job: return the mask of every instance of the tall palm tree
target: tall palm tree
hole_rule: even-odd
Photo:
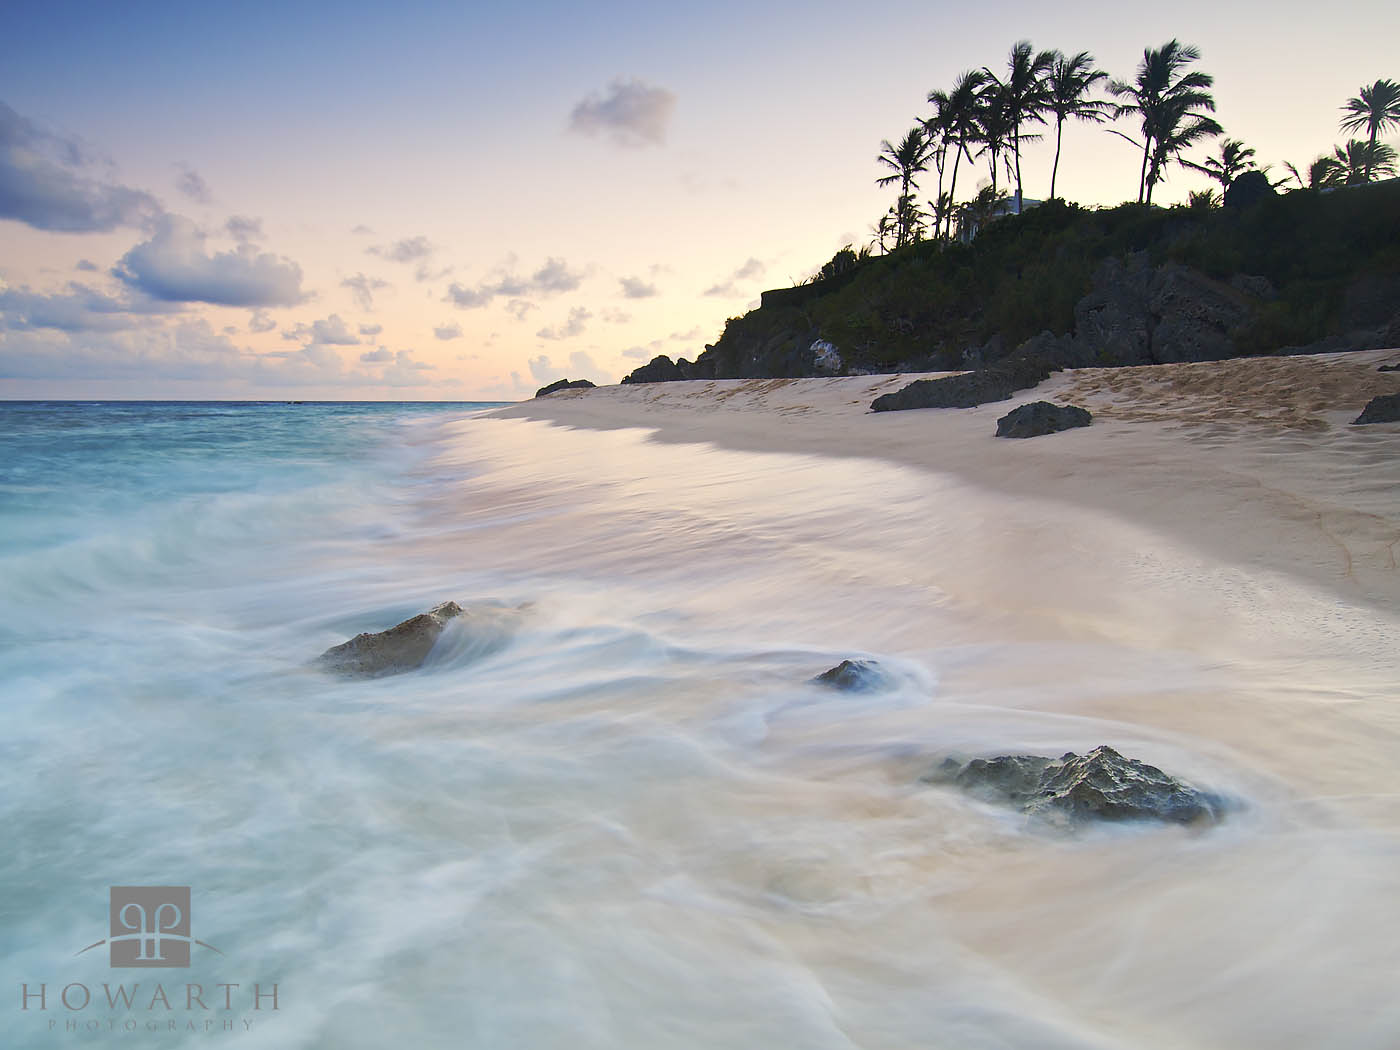
[[[1049,197],[1054,198],[1061,147],[1063,125],[1068,118],[1097,123],[1109,118],[1111,112],[1108,103],[1090,98],[1090,93],[1098,82],[1108,78],[1108,73],[1093,68],[1094,60],[1092,54],[1083,51],[1071,57],[1056,52],[1054,61],[1046,76],[1046,112],[1054,115],[1056,123],[1056,146]]]
[[[1301,189],[1321,189],[1343,184],[1345,174],[1335,157],[1328,155],[1321,155],[1309,165],[1306,178],[1292,162],[1283,162],[1285,167]]]
[[[1397,171],[1397,153],[1393,148],[1383,143],[1371,143],[1362,140],[1352,139],[1344,146],[1336,147],[1331,158],[1334,175],[1332,185],[1360,185],[1374,181],[1376,176],[1395,176]]]
[[[943,214],[941,203],[945,197],[944,184],[948,148],[952,145],[948,121],[939,102],[930,95],[930,100],[934,105],[934,115],[922,121],[925,136],[930,145],[932,163],[937,173],[938,182],[936,198],[931,206],[935,237],[942,237]]]
[[[935,105],[946,125],[946,134],[950,144],[954,149],[954,162],[949,191],[950,199],[956,200],[956,184],[960,160],[965,154],[971,163],[970,145],[975,142],[980,131],[979,121],[980,97],[986,82],[986,75],[980,69],[961,73],[950,92],[936,90],[929,93],[928,100]],[[947,236],[951,237],[953,209],[949,208]]]
[[[1206,138],[1222,134],[1224,130],[1214,119],[1197,113],[1191,101],[1181,96],[1165,99],[1157,109],[1149,168],[1147,174],[1145,203],[1150,205],[1155,185],[1164,179],[1167,166],[1183,152]]]
[[[1132,82],[1112,81],[1108,89],[1116,96],[1130,100],[1115,107],[1118,115],[1135,115],[1140,119],[1143,141],[1138,202],[1150,203],[1151,187],[1160,179],[1165,160],[1160,157],[1158,164],[1153,164],[1154,155],[1163,153],[1156,145],[1164,130],[1195,126],[1198,121],[1209,120],[1203,113],[1215,111],[1215,102],[1208,90],[1213,84],[1213,76],[1186,68],[1201,57],[1199,49],[1172,39],[1158,49],[1146,49]],[[1149,180],[1150,170],[1157,171],[1157,180]]]
[[[1245,146],[1242,140],[1234,139],[1227,139],[1221,144],[1218,156],[1210,157],[1200,164],[1189,161],[1181,161],[1184,165],[1202,173],[1220,184],[1220,194],[1224,194],[1236,178],[1245,171],[1258,167],[1253,160],[1256,151]]]
[[[1010,100],[1003,86],[993,81],[988,83],[979,96],[978,127],[974,140],[982,146],[977,155],[988,154],[992,191],[996,192],[998,181],[998,161],[1006,150],[1010,148],[1013,128]]]
[[[1046,80],[1057,55],[1054,51],[1033,52],[1031,42],[1023,40],[1014,44],[1009,54],[1006,79],[1001,81],[989,68],[983,70],[998,89],[1004,117],[1010,133],[1010,147],[1014,158],[1016,183],[1015,210],[1019,214],[1023,197],[1020,159],[1023,123],[1044,123],[1048,100]]]
[[[876,179],[877,185],[886,186],[898,182],[900,186],[899,204],[896,216],[898,222],[896,246],[900,247],[909,242],[912,232],[911,227],[903,220],[917,213],[917,209],[910,209],[908,202],[912,201],[911,189],[917,188],[916,175],[926,169],[931,155],[930,147],[925,137],[921,126],[916,126],[908,131],[897,147],[886,140],[881,142],[882,149],[876,161],[893,170],[893,174]]]
[[[1344,116],[1340,123],[1341,130],[1354,132],[1367,131],[1369,146],[1376,147],[1378,133],[1400,125],[1400,85],[1387,79],[1382,79],[1360,89],[1358,96],[1348,100],[1342,107]],[[1367,181],[1371,181],[1372,173],[1368,173]]]

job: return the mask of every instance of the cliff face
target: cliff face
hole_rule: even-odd
[[[970,246],[917,244],[812,284],[765,293],[759,309],[729,321],[722,336],[693,362],[658,358],[633,372],[624,383],[699,378],[794,377],[875,372],[978,369],[1039,354],[1052,367],[1131,365],[1222,359],[1237,356],[1372,348],[1400,344],[1400,181],[1321,194],[1304,190],[1215,211],[1149,209],[1134,205],[1094,212],[1056,201],[992,224]]]

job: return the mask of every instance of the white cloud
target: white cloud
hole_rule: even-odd
[[[362,309],[367,311],[373,309],[373,292],[390,287],[389,282],[378,278],[370,277],[362,273],[357,273],[342,280],[341,286],[349,289],[357,305]]]
[[[360,341],[338,314],[332,314],[327,318],[314,321],[311,325],[299,324],[292,329],[283,331],[283,338],[289,340],[301,340],[309,346],[338,346],[359,345]]]
[[[600,367],[586,351],[574,351],[569,356],[567,365],[561,366],[554,365],[550,357],[542,354],[528,360],[527,364],[532,377],[542,386],[562,378],[577,379],[587,379],[600,385],[614,382],[613,375]]]
[[[419,235],[414,237],[402,239],[386,245],[374,246],[367,249],[368,252],[396,262],[411,262],[428,258],[436,251],[435,247],[426,236]]]
[[[434,327],[433,331],[436,338],[445,341],[461,338],[463,335],[463,331],[460,325],[454,322]]]
[[[444,300],[465,309],[484,307],[499,297],[511,299],[507,309],[521,320],[528,307],[516,307],[529,294],[549,295],[576,290],[581,284],[586,272],[570,268],[564,260],[550,257],[542,267],[526,278],[507,272],[499,272],[493,277],[481,282],[474,288],[455,282],[448,289]]]
[[[586,308],[576,307],[570,310],[567,323],[550,328],[542,328],[536,334],[540,339],[557,340],[576,337],[585,331],[585,322],[594,316]]]
[[[634,79],[618,79],[611,82],[602,94],[595,93],[581,101],[573,108],[569,120],[569,130],[589,135],[606,135],[611,141],[624,146],[659,145],[664,141],[668,124],[676,103],[676,96],[668,90]]]
[[[657,295],[657,289],[655,285],[644,281],[638,277],[628,276],[619,279],[625,297],[636,299],[651,297]]]
[[[180,172],[176,180],[176,187],[183,194],[198,203],[209,204],[212,200],[212,195],[206,180],[196,171],[185,165],[179,165]]]
[[[301,268],[291,260],[258,251],[245,243],[232,251],[207,254],[204,249],[205,237],[189,219],[169,214],[160,217],[153,237],[128,251],[113,270],[114,274],[131,287],[158,299],[173,302],[200,302],[231,306],[283,306],[296,304],[305,297],[301,289]]]

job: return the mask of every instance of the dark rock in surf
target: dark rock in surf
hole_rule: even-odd
[[[995,436],[1006,438],[1028,438],[1091,425],[1092,420],[1091,412],[1076,406],[1059,406],[1042,400],[1020,406],[998,420]]]
[[[456,602],[448,601],[381,632],[360,634],[346,642],[326,650],[316,661],[324,669],[347,675],[369,677],[398,673],[415,669],[422,665],[448,622],[462,615],[463,610]]]
[[[537,398],[545,396],[560,390],[575,389],[585,389],[594,388],[595,384],[585,379],[571,381],[566,379],[561,379],[538,390],[534,396]]]
[[[1382,372],[1391,372],[1400,371],[1400,363],[1396,363],[1396,364],[1382,365],[1378,367],[1377,371]]]
[[[890,684],[889,676],[877,662],[862,660],[843,660],[840,664],[815,677],[813,682],[844,691],[855,692],[869,691],[886,687]]]
[[[1400,393],[1377,396],[1367,404],[1360,415],[1353,421],[1353,425],[1361,425],[1392,422],[1400,421]]]
[[[1222,819],[1226,807],[1222,799],[1203,792],[1141,761],[1126,758],[1108,746],[1101,746],[1081,756],[1070,752],[1057,759],[1038,756],[1006,756],[962,762],[951,758],[924,778],[925,782],[951,784],[983,800],[1013,805],[1027,814],[1050,823],[1073,828],[1090,822],[1144,820],[1180,824],[1210,823]]]

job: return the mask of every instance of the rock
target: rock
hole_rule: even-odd
[[[1090,291],[1077,302],[1074,309],[1076,341],[1084,358],[1078,363],[1088,365],[1135,365],[1152,363],[1150,352],[1150,328],[1147,303],[1152,274],[1146,253],[1138,253],[1124,259],[1108,258],[1095,271]]]
[[[1377,371],[1382,372],[1391,372],[1400,371],[1400,363],[1396,363],[1396,364],[1382,365],[1378,367]]]
[[[1264,301],[1273,301],[1278,298],[1278,293],[1271,281],[1266,277],[1256,275],[1236,274],[1231,278],[1230,285],[1236,290]]]
[[[815,677],[812,681],[844,691],[858,692],[869,691],[889,686],[890,681],[889,676],[877,662],[864,660],[843,660],[840,664]]]
[[[1032,388],[1059,368],[1058,362],[1047,358],[1018,354],[981,370],[930,380],[917,380],[895,392],[877,397],[870,407],[877,412],[923,408],[966,408],[989,402],[1008,399],[1021,390]]]
[[[1352,425],[1362,425],[1378,423],[1400,422],[1400,393],[1381,395],[1374,398],[1367,404],[1360,415],[1354,420]]]
[[[624,384],[629,384],[678,381],[689,378],[688,374],[675,362],[665,355],[658,355],[647,364],[636,369],[620,381]]]
[[[828,341],[819,339],[810,344],[810,351],[813,356],[813,367],[819,372],[834,374],[841,372],[843,365],[842,359],[835,345]]]
[[[1035,818],[1071,828],[1095,821],[1149,820],[1180,824],[1219,821],[1227,808],[1221,798],[1203,792],[1139,760],[1125,758],[1109,746],[1101,746],[1081,756],[1070,752],[1057,759],[1035,756],[1005,756],[961,762],[951,758],[923,779],[927,782],[952,784],[985,800],[1014,805]]]
[[[1242,173],[1234,179],[1224,193],[1223,204],[1225,208],[1247,209],[1260,201],[1277,197],[1277,192],[1263,171],[1251,170]]]
[[[462,608],[455,602],[448,601],[382,632],[360,634],[346,642],[328,649],[317,660],[324,669],[347,675],[371,677],[408,671],[420,667],[437,641],[447,623],[463,614]]]
[[[996,436],[1007,438],[1028,438],[1091,425],[1092,420],[1091,412],[1076,406],[1060,406],[1044,401],[1037,401],[1020,406],[998,420]]]
[[[535,398],[546,396],[559,390],[572,389],[585,389],[594,388],[595,384],[585,379],[571,381],[567,379],[561,379],[536,391]]]

